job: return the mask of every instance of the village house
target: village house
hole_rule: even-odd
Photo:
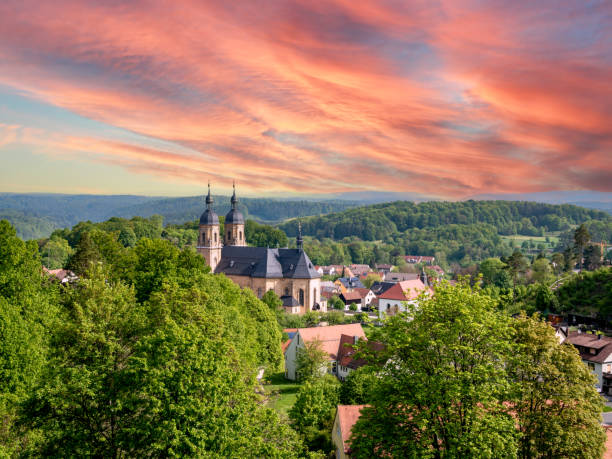
[[[359,276],[366,275],[372,271],[372,270],[369,265],[365,264],[350,264],[350,269],[353,274],[353,276]]]
[[[358,341],[357,337],[342,334],[337,355],[337,378],[344,382],[345,380],[351,372],[368,364],[367,360],[363,358],[355,358],[355,353],[357,352],[354,347]],[[383,350],[384,346],[382,343],[373,341],[367,341],[367,346],[370,351],[377,353]]]
[[[350,305],[355,304],[357,311],[361,311],[363,298],[361,293],[356,289],[341,293],[339,297],[345,304],[345,310],[350,310]]]
[[[368,310],[372,307],[373,303],[376,299],[376,295],[370,289],[366,288],[357,288],[353,290],[359,293],[362,299],[361,303],[362,307],[361,310]]]
[[[387,282],[397,282],[414,280],[419,278],[419,274],[414,273],[391,272],[387,274],[383,280]]]
[[[576,347],[583,361],[594,374],[597,379],[596,387],[603,393],[609,393],[612,382],[612,338],[599,334],[592,334],[576,331],[567,333],[567,341]],[[564,331],[558,331],[557,334],[561,341]]]
[[[393,267],[393,265],[389,264],[375,264],[375,269],[380,272],[389,273],[390,273]]]
[[[430,288],[425,285],[419,278],[415,280],[399,282],[378,296],[378,305],[379,317],[382,321],[383,315],[394,315],[400,312],[406,312],[406,304],[415,304],[419,296],[423,293],[427,295],[432,295],[433,293]]]
[[[345,293],[351,291],[356,288],[366,288],[358,277],[341,277],[336,280],[335,283],[339,288],[341,293]]]
[[[54,269],[50,270],[43,266],[43,271],[49,276],[60,282],[62,284],[70,283],[74,282],[80,278],[73,272],[69,270],[61,269]]]
[[[406,255],[404,258],[407,264],[418,264],[422,263],[426,264],[431,265],[435,262],[435,257],[431,256],[424,256]]]
[[[335,455],[336,459],[345,459],[350,458],[350,452],[349,441],[352,429],[359,418],[361,411],[366,405],[338,405],[332,432],[332,441],[335,447]]]
[[[284,353],[285,363],[285,377],[290,380],[297,380],[297,356],[300,348],[304,348],[305,343],[310,343],[315,341],[319,341],[323,350],[328,354],[328,365],[321,369],[322,374],[326,372],[338,377],[337,363],[338,365],[338,356],[342,335],[346,335],[352,338],[354,343],[359,339],[365,339],[365,334],[360,323],[306,328],[298,328],[291,340]]]

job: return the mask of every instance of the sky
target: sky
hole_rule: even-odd
[[[612,1],[380,0],[172,1],[3,0],[0,6],[0,191],[169,195],[202,194],[209,179],[215,192],[226,192],[234,179],[243,195],[259,196],[369,191],[415,192],[454,200],[481,193],[519,193],[562,190],[612,191]]]

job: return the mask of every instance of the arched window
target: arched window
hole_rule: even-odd
[[[231,237],[231,232],[229,231],[228,230],[227,237],[229,241]]]
[[[285,287],[284,291],[284,295],[289,295],[289,288],[287,287]]]
[[[304,291],[305,290],[301,289],[299,291],[299,302],[302,307],[304,304],[304,295],[305,297]]]
[[[317,301],[316,288],[313,288],[313,303],[314,305]]]
[[[214,241],[216,245],[217,242],[217,234],[218,233],[214,232]]]
[[[239,231],[239,240],[242,240],[242,231]]]

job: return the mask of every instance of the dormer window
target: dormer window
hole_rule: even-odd
[[[590,354],[592,355],[596,355],[597,352],[596,349],[591,348],[590,350]]]
[[[231,267],[233,267],[235,263],[234,260],[230,260],[229,265]]]

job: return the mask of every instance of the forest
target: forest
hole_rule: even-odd
[[[205,206],[203,196],[172,198],[112,195],[108,196],[88,195],[28,194],[18,194],[0,193],[0,217],[9,220],[22,239],[36,239],[49,236],[53,230],[70,227],[85,221],[99,222],[117,217],[130,219],[135,216],[148,217],[155,215],[162,215],[166,224],[179,224],[199,218]],[[356,205],[356,202],[336,200],[322,201],[298,200],[285,200],[261,198],[240,198],[238,207],[245,216],[261,222],[280,222],[288,218],[318,215],[342,210]],[[216,213],[224,216],[230,209],[229,196],[214,196]]]

